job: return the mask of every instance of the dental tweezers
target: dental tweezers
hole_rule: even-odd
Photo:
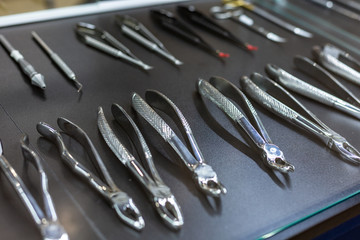
[[[200,27],[226,39],[246,50],[250,51],[254,51],[258,49],[258,47],[257,47],[245,42],[237,37],[228,30],[224,28],[216,23],[199,11],[193,6],[178,6],[177,9],[180,15],[185,19],[191,23],[196,25]]]
[[[127,15],[115,15],[116,22],[120,27],[123,33],[147,48],[157,53],[176,65],[182,65],[183,63],[179,60],[174,57],[165,47],[163,43],[150,32],[144,25],[134,18]]]
[[[226,79],[219,77],[212,77],[208,82],[199,78],[197,86],[199,93],[204,97],[210,100],[234,121],[239,125],[256,146],[256,150],[261,157],[265,165],[275,170],[286,173],[295,171],[295,167],[286,161],[283,153],[278,146],[274,145],[262,123],[254,108],[243,92]],[[254,127],[249,120],[228,98],[236,102],[246,113],[254,124]]]
[[[119,58],[131,63],[145,70],[149,70],[154,67],[148,65],[143,62],[137,57],[126,47],[121,43],[113,36],[109,33],[103,30],[98,28],[94,25],[87,23],[81,22],[77,24],[76,31],[82,41],[86,44],[97,49],[117,58]]]
[[[293,124],[307,131],[325,143],[326,147],[338,153],[340,157],[355,164],[360,164],[360,152],[352,146],[346,139],[331,129],[321,121],[311,112],[288,92],[278,84],[267,78],[257,73],[251,75],[251,80],[247,77],[241,77],[240,84],[245,93],[256,102],[271,112]],[[277,99],[280,99],[284,102],[281,102]]]
[[[142,166],[135,158],[123,145],[116,136],[107,121],[101,107],[98,110],[98,128],[106,143],[115,155],[125,167],[127,167],[142,185],[146,191],[157,212],[167,226],[175,230],[180,229],[183,225],[184,222],[181,209],[170,189],[163,181],[156,169],[149,149],[144,138],[136,125],[129,115],[118,104],[112,104],[112,112],[115,119],[123,128],[133,142],[135,146],[142,148],[137,152],[142,152],[144,161]],[[149,171],[144,170],[145,166]]]
[[[138,209],[131,198],[123,191],[118,188],[112,179],[101,158],[92,142],[85,132],[79,127],[70,121],[64,118],[58,118],[57,123],[61,130],[65,133],[79,142],[84,147],[87,152],[89,157],[102,177],[103,181],[73,157],[66,147],[63,139],[60,133],[48,124],[43,122],[37,123],[37,131],[47,139],[56,145],[61,155],[61,159],[70,167],[73,172],[83,178],[92,188],[103,196],[109,203],[122,221],[131,227],[137,230],[141,230],[145,227],[145,222]]]
[[[181,112],[174,103],[163,94],[154,90],[147,90],[145,95],[146,97],[146,101],[140,97],[137,93],[134,93],[132,97],[132,106],[135,111],[150,124],[173,149],[181,159],[186,166],[193,174],[193,179],[195,183],[203,193],[213,197],[217,197],[227,192],[226,188],[219,181],[216,173],[210,165],[206,164],[203,156],[197,144],[189,124]],[[156,113],[152,107],[156,108],[162,111],[172,118],[178,127],[178,128],[183,130],[182,132],[187,134],[183,136],[191,146],[192,154],[189,150],[165,121]]]
[[[14,189],[29,212],[39,229],[44,240],[68,240],[69,238],[67,233],[58,220],[55,208],[50,194],[48,190],[48,179],[42,165],[39,157],[29,146],[28,136],[24,135],[20,140],[22,152],[25,162],[33,164],[37,171],[40,177],[41,192],[42,196],[44,211],[40,207],[18,174],[7,160],[3,154],[3,148],[0,140],[0,167]]]
[[[353,57],[348,53],[330,44],[326,44],[322,47],[318,46],[314,46],[312,52],[314,57],[317,62],[328,70],[350,81],[355,84],[360,86],[360,71],[359,73],[360,65],[360,61],[359,61]]]

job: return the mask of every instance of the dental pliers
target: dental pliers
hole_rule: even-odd
[[[251,75],[251,80],[246,76],[241,78],[240,83],[241,87],[245,93],[256,102],[271,112],[293,124],[307,131],[325,143],[326,147],[338,153],[340,157],[355,164],[360,164],[360,152],[352,146],[346,139],[331,129],[321,121],[311,112],[288,92],[278,84],[271,80],[257,73]]]
[[[151,153],[142,134],[134,122],[124,109],[116,104],[112,104],[112,112],[115,119],[124,129],[136,147],[140,147],[142,151],[144,161],[142,166],[140,163],[123,145],[116,136],[106,120],[103,110],[100,106],[98,112],[98,128],[105,141],[109,147],[122,164],[128,168],[145,189],[157,212],[167,226],[175,230],[180,229],[183,225],[184,222],[180,206],[177,202],[169,187],[164,183],[156,169],[153,161]],[[145,166],[149,171],[144,170]]]
[[[131,227],[137,230],[143,229],[145,225],[145,222],[138,209],[131,198],[123,191],[118,188],[112,179],[101,158],[95,147],[85,132],[79,127],[70,121],[64,118],[58,118],[57,123],[62,131],[76,140],[84,147],[93,163],[96,167],[98,171],[102,176],[102,180],[94,174],[82,164],[77,161],[71,154],[66,147],[63,139],[60,133],[48,124],[43,122],[37,123],[37,131],[44,137],[55,144],[59,150],[61,157],[65,164],[67,164],[76,175],[78,175],[88,182],[92,188],[103,196],[109,203],[122,221]]]
[[[266,166],[284,173],[292,172],[295,170],[294,166],[286,161],[283,153],[278,146],[274,145],[260,119],[251,103],[247,98],[244,93],[233,84],[224,78],[218,77],[212,77],[208,82],[200,78],[197,85],[200,95],[210,100],[234,121],[239,125],[256,146],[256,149]],[[254,127],[251,123],[240,110],[240,109],[231,102],[228,98],[229,98],[236,102],[246,113],[254,124]]]

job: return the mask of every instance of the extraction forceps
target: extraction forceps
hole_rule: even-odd
[[[339,5],[333,1],[325,0],[309,0],[309,1],[325,8],[331,10],[354,20],[360,21],[360,15],[346,8]]]
[[[299,94],[321,103],[339,110],[357,118],[360,119],[360,108],[357,107],[331,94],[316,87],[301,80],[275,65],[271,64],[267,64],[265,68],[267,73],[271,78],[284,87]]]
[[[336,93],[340,98],[348,102],[357,107],[360,107],[360,100],[347,88],[342,84],[331,74],[319,65],[308,58],[301,56],[296,56],[294,59],[294,63],[297,68],[315,79],[325,86],[332,90],[332,92]]]
[[[121,43],[113,36],[109,33],[103,30],[98,28],[94,25],[87,23],[81,22],[77,24],[76,31],[80,37],[83,42],[88,45],[104,52],[117,58],[119,58],[131,63],[145,70],[149,70],[154,67],[148,65],[143,62],[137,57],[126,47]]]
[[[134,93],[132,97],[132,106],[138,114],[148,122],[160,135],[173,149],[193,175],[193,179],[195,183],[203,193],[213,197],[218,197],[222,194],[226,194],[227,190],[218,179],[217,174],[210,165],[206,164],[203,156],[197,144],[189,124],[182,113],[174,103],[163,94],[154,90],[147,90],[145,95],[146,97],[146,101],[141,98],[137,93]],[[156,113],[152,107],[156,108],[162,111],[172,118],[178,127],[178,128],[183,130],[181,134],[186,133],[185,139],[187,139],[187,143],[190,144],[192,153],[189,150],[165,121]]]
[[[160,10],[151,10],[150,12],[153,19],[164,28],[179,36],[189,42],[203,49],[209,53],[221,59],[224,58],[228,58],[229,54],[220,51],[215,49],[208,43],[192,30],[187,26],[176,18],[174,16],[171,12],[162,9]]]
[[[212,77],[208,82],[199,78],[197,85],[200,95],[210,100],[234,121],[239,125],[255,145],[256,150],[261,157],[265,165],[275,170],[285,173],[292,172],[295,170],[294,166],[286,161],[283,153],[277,145],[273,144],[257,113],[252,105],[243,92],[226,79],[219,77]],[[250,118],[250,121],[228,98],[229,98],[238,104]],[[253,122],[254,126],[249,122]]]
[[[247,77],[241,77],[240,84],[245,93],[256,102],[271,112],[293,124],[311,133],[325,143],[326,147],[336,152],[344,159],[356,164],[360,164],[360,152],[352,146],[346,139],[331,129],[321,121],[311,112],[288,92],[278,84],[271,80],[257,73],[251,75],[251,80]]]
[[[123,33],[139,43],[149,49],[157,53],[176,65],[181,65],[184,63],[174,57],[165,47],[163,43],[157,38],[141,23],[136,19],[130,16],[126,15],[116,15],[115,18],[116,22],[120,27]]]
[[[87,152],[89,157],[97,169],[98,172],[101,173],[102,180],[74,158],[65,145],[64,141],[59,131],[56,130],[46,123],[42,122],[37,124],[37,131],[43,136],[56,145],[61,155],[61,159],[70,167],[73,172],[81,177],[90,184],[90,186],[107,200],[122,221],[131,227],[137,230],[141,230],[144,228],[145,224],[144,220],[135,204],[128,194],[118,188],[111,177],[95,147],[86,133],[79,127],[70,121],[64,118],[58,118],[57,123],[62,131],[80,143],[84,147]]]
[[[219,25],[206,16],[202,13],[197,10],[194,6],[178,6],[177,9],[179,13],[183,18],[196,25],[228,40],[246,50],[250,51],[254,51],[258,49],[258,47],[257,47],[245,42],[237,37],[228,30]]]
[[[44,76],[36,71],[32,65],[26,61],[21,53],[13,47],[7,39],[2,35],[0,35],[0,41],[1,43],[8,52],[11,58],[13,58],[18,64],[23,72],[24,73],[30,78],[31,82],[31,84],[42,89],[45,89],[46,87]]]
[[[223,4],[228,4],[232,5],[236,7],[240,7],[244,8],[249,11],[254,13],[263,18],[296,35],[307,38],[312,38],[313,34],[300,28],[293,25],[281,19],[274,15],[273,15],[257,6],[247,1],[241,0],[222,0]]]
[[[43,211],[22,180],[15,170],[7,160],[3,154],[3,148],[0,140],[0,165],[1,169],[18,195],[25,206],[31,215],[34,221],[38,227],[44,240],[68,240],[69,238],[68,234],[58,220],[55,208],[50,194],[48,190],[48,179],[40,160],[39,156],[29,146],[28,136],[24,135],[20,141],[21,145],[22,153],[26,163],[30,163],[34,165],[40,177],[40,182],[44,211]]]
[[[142,148],[138,152],[143,154],[141,159],[144,159],[143,165],[132,155],[118,139],[109,125],[100,106],[98,110],[98,128],[106,143],[115,155],[125,167],[127,167],[142,185],[146,191],[157,212],[167,226],[175,230],[180,229],[183,225],[184,222],[180,206],[168,186],[164,183],[155,167],[151,153],[142,134],[130,116],[118,104],[112,104],[112,113],[117,122],[122,125],[124,129],[136,147]],[[150,171],[145,171],[145,167]]]
[[[210,8],[210,12],[214,18],[219,19],[230,19],[245,26],[251,30],[270,40],[274,42],[281,43],[288,41],[284,38],[278,35],[265,29],[265,28],[255,24],[255,21],[244,13],[244,12],[241,8],[235,7],[229,4],[226,4],[222,6],[214,6]]]
[[[360,86],[360,62],[348,53],[330,44],[326,44],[322,47],[318,46],[314,46],[312,52],[314,57],[317,62],[328,70],[350,81],[355,84]]]

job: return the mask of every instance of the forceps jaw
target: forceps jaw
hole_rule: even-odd
[[[155,204],[156,210],[164,221],[165,224],[175,230],[179,229],[183,226],[184,222],[180,206],[173,195],[169,195],[171,196],[163,197],[154,197],[153,201]]]
[[[279,147],[273,144],[267,143],[261,147],[261,148],[263,152],[262,155],[263,160],[265,164],[266,164],[273,169],[277,170],[284,173],[293,172],[294,172],[295,168],[294,166],[286,161],[283,153],[279,148]]]
[[[329,145],[330,148],[338,152],[342,158],[343,158],[355,164],[359,165],[360,163],[360,154],[356,148],[355,148],[349,143],[344,139],[345,140],[337,140],[333,138],[332,138],[328,145]]]
[[[69,238],[68,234],[66,233],[64,228],[57,222],[48,222],[46,223],[41,225],[40,230],[42,234],[44,240],[68,240]]]
[[[204,163],[199,163],[194,170],[194,174],[193,177],[196,181],[197,185],[204,193],[213,197],[220,197],[220,194],[226,194],[227,190],[218,179],[216,172],[213,170],[211,166]]]

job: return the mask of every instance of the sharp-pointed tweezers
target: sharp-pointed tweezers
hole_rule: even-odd
[[[34,221],[38,227],[44,240],[68,240],[69,238],[65,230],[58,220],[54,205],[50,194],[48,190],[48,179],[42,165],[39,157],[29,146],[29,141],[27,136],[25,134],[20,141],[23,155],[26,163],[31,162],[36,169],[40,177],[41,183],[41,191],[45,213],[41,208],[14,169],[7,160],[3,154],[2,142],[0,140],[0,165],[1,169],[22,201],[25,206],[31,215]]]
[[[357,118],[360,119],[360,108],[357,107],[331,94],[316,87],[301,80],[275,65],[271,64],[267,64],[265,69],[267,73],[271,78],[284,87],[299,94],[321,103],[339,110]]]
[[[94,25],[87,23],[81,22],[77,24],[76,31],[79,36],[84,43],[88,45],[106,53],[117,58],[122,59],[139,67],[145,70],[149,70],[154,67],[148,65],[143,62],[137,57],[126,47],[121,43],[114,37],[109,33],[103,30],[98,28]]]
[[[251,80],[247,77],[241,78],[240,83],[242,88],[247,95],[266,109],[291,123],[311,133],[325,143],[326,147],[336,152],[344,159],[356,164],[360,164],[360,153],[343,137],[329,128],[329,127],[322,122],[312,113],[288,92],[278,84],[259,74],[255,73],[251,75]],[[273,96],[275,96],[283,101],[282,103]],[[283,102],[286,102],[286,106]]]
[[[127,167],[142,185],[147,192],[157,212],[167,226],[175,230],[180,229],[184,223],[181,209],[170,189],[162,180],[154,165],[151,153],[142,134],[130,116],[118,104],[112,104],[112,113],[117,122],[123,126],[123,128],[127,133],[136,146],[141,147],[142,152],[138,151],[142,153],[145,160],[144,165],[150,172],[146,171],[143,166],[135,158],[123,145],[116,136],[110,127],[100,106],[98,110],[98,128],[108,146],[123,165]]]
[[[348,53],[330,44],[326,44],[322,47],[318,46],[314,46],[312,52],[314,57],[317,62],[330,71],[348,80],[357,85],[360,85],[360,71],[355,69],[360,69],[360,61],[357,60]]]
[[[342,84],[331,74],[319,65],[308,58],[301,56],[296,56],[294,59],[294,63],[297,68],[315,79],[328,88],[342,99],[348,102],[357,107],[360,107],[360,100],[347,88]]]
[[[116,212],[120,219],[125,223],[137,230],[143,229],[145,225],[145,222],[138,209],[131,198],[123,191],[118,188],[112,179],[101,158],[92,142],[85,132],[79,127],[65,118],[58,118],[57,122],[62,131],[76,140],[85,148],[91,160],[96,167],[98,171],[102,175],[103,181],[75,159],[68,150],[65,145],[62,137],[60,133],[49,125],[47,123],[41,122],[37,124],[37,131],[43,136],[54,143],[58,148],[61,155],[61,159],[69,166],[74,173],[80,176],[89,183],[91,187],[105,198]]]
[[[214,197],[218,197],[222,194],[226,194],[226,189],[219,181],[216,173],[211,166],[205,163],[203,156],[197,144],[189,124],[181,112],[173,102],[160,92],[153,90],[146,90],[146,101],[141,98],[138,94],[134,93],[132,97],[132,106],[138,114],[146,120],[175,151],[179,156],[183,162],[192,173],[195,184],[199,187],[201,191],[210,196]],[[164,120],[151,108],[154,107],[162,111],[171,117],[180,129],[187,134],[184,137],[190,144],[192,150],[192,154],[189,150]]]
[[[293,25],[281,19],[274,15],[273,15],[257,6],[248,2],[249,1],[239,0],[222,0],[223,4],[228,4],[239,7],[242,7],[249,11],[250,11],[267,20],[283,28],[288,31],[300,36],[307,38],[312,38],[313,34],[300,28]]]
[[[163,43],[152,34],[144,25],[134,18],[127,15],[116,15],[115,18],[116,23],[119,25],[123,33],[139,43],[149,49],[159,54],[171,62],[176,65],[182,65],[183,63],[179,60],[174,57],[165,47]]]
[[[229,54],[220,51],[215,49],[208,43],[183,23],[176,18],[174,16],[171,12],[170,12],[163,9],[159,10],[152,10],[150,11],[152,18],[164,28],[172,32],[195,45],[200,47],[209,53],[219,58],[225,58],[229,57]]]
[[[268,134],[254,108],[243,92],[227,80],[219,77],[212,77],[208,82],[200,78],[197,85],[198,89],[198,92],[204,97],[210,100],[234,121],[239,125],[256,146],[256,150],[259,154],[266,165],[271,168],[286,173],[294,171],[294,166],[288,163],[279,147],[273,144]],[[230,98],[238,104],[246,113],[250,117],[250,121],[228,98]],[[254,126],[249,122],[253,122]]]
[[[262,36],[274,42],[281,43],[288,41],[284,38],[278,35],[265,29],[265,28],[255,24],[255,21],[244,13],[244,12],[241,8],[235,7],[229,4],[225,4],[224,6],[214,6],[210,8],[210,12],[214,18],[219,19],[230,19],[245,26],[246,27]]]
[[[342,15],[352,19],[355,20],[360,21],[360,15],[355,12],[352,11],[333,2],[334,1],[324,0],[310,0],[310,1],[327,9],[329,9]]]
[[[219,25],[209,18],[202,13],[196,10],[197,9],[193,6],[178,6],[177,9],[179,13],[183,18],[196,25],[228,40],[244,49],[248,51],[254,51],[258,49],[258,47],[257,47],[245,42],[237,37],[228,30]]]

